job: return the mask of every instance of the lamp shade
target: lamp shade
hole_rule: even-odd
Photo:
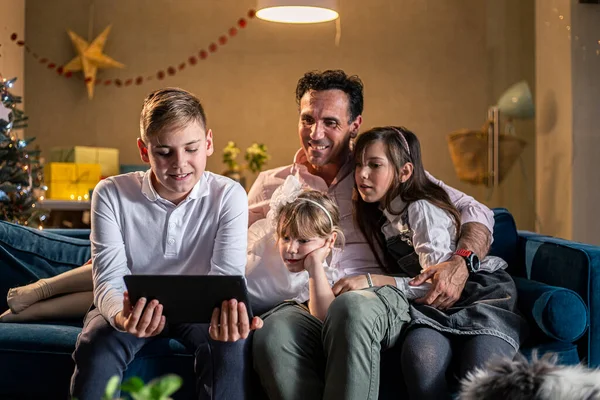
[[[337,4],[337,0],[258,0],[256,16],[261,19],[274,22],[291,23],[314,23],[332,21],[339,17]]]
[[[532,95],[527,82],[523,81],[515,84],[506,90],[499,99],[497,106],[501,113],[509,117],[523,119],[535,117],[535,108],[532,99]]]

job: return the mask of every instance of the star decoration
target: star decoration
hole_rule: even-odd
[[[97,70],[101,68],[124,68],[124,65],[116,61],[103,53],[103,49],[110,31],[111,27],[110,24],[102,33],[93,40],[91,44],[73,32],[69,30],[68,33],[78,55],[63,67],[64,71],[83,71],[89,99],[93,99]]]

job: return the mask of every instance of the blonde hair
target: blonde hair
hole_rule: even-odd
[[[145,98],[140,117],[140,130],[142,140],[147,143],[147,139],[159,133],[163,130],[169,128],[181,128],[192,122],[199,122],[203,129],[206,129],[206,116],[203,108],[197,97],[191,93],[179,88],[162,88],[151,93]]]
[[[343,233],[339,227],[340,217],[339,210],[337,206],[327,195],[315,190],[305,190],[293,202],[283,205],[276,216],[277,226],[276,231],[278,238],[288,235],[295,238],[299,238],[326,237],[335,232],[337,233],[336,243],[343,247],[345,240]],[[329,216],[321,207],[311,202],[316,202],[327,210]]]

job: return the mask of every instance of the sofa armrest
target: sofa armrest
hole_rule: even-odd
[[[592,368],[600,366],[600,246],[589,245],[542,235],[525,231],[518,231],[518,253],[516,263],[517,270],[512,271],[513,275],[540,282],[553,286],[570,289],[577,293],[583,300],[589,309],[589,329],[587,334],[577,343],[582,355]]]
[[[530,329],[529,338],[532,342],[545,342],[549,339],[569,343],[574,342],[582,337],[588,328],[589,320],[588,308],[581,297],[572,290],[549,285],[524,278],[513,277],[518,293],[518,308],[528,321]]]

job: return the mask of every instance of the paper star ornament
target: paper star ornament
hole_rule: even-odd
[[[63,67],[64,71],[83,71],[89,99],[93,99],[97,70],[103,68],[124,68],[124,64],[118,62],[103,53],[103,49],[105,45],[111,26],[109,25],[100,35],[93,40],[91,44],[69,29],[68,33],[78,55]]]

